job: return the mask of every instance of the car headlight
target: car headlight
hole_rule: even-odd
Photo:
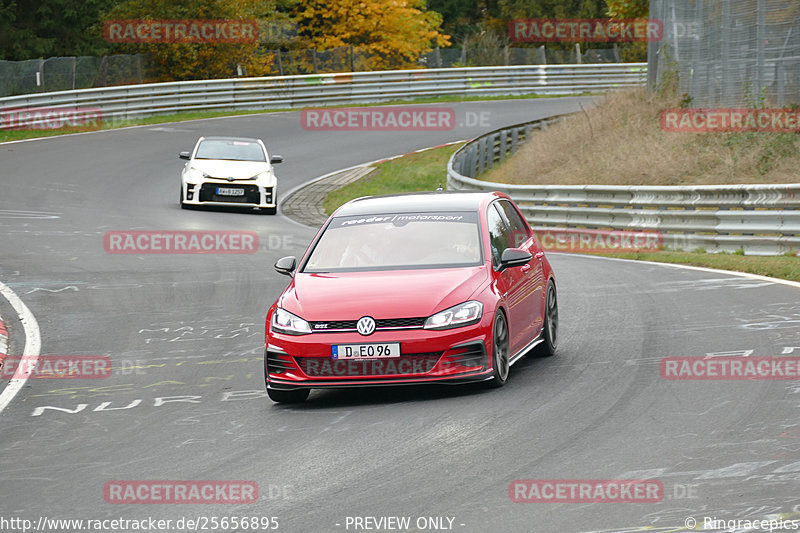
[[[301,335],[313,333],[308,322],[281,308],[277,308],[273,313],[271,321],[271,326],[274,331],[291,335]]]
[[[186,176],[187,179],[203,180],[209,177],[209,175],[202,171],[194,167],[190,167],[187,171]]]
[[[424,329],[442,330],[460,327],[476,323],[482,318],[482,303],[477,301],[469,301],[458,305],[454,306],[429,317],[424,324]]]

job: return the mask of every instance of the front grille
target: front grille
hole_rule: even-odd
[[[407,329],[422,328],[426,320],[426,317],[416,317],[414,318],[380,319],[376,319],[376,330],[401,329]],[[357,331],[357,320],[342,320],[338,321],[316,321],[310,323],[312,331]]]
[[[267,351],[267,366],[268,372],[273,374],[278,373],[282,373],[290,370],[294,370],[295,368],[290,361],[282,359],[279,353]],[[283,357],[289,358],[284,355]]]
[[[433,369],[440,358],[443,352],[430,352],[425,353],[402,355],[398,358],[359,360],[335,360],[330,357],[296,357],[295,360],[305,374],[311,377],[364,377],[425,374]]]
[[[426,317],[419,318],[411,318],[389,319],[380,319],[376,320],[376,329],[389,328],[403,328],[422,327],[426,321]]]
[[[351,330],[355,331],[357,321],[331,321],[327,322],[322,321],[318,322],[310,322],[311,329],[315,331],[320,330]]]
[[[218,202],[241,203],[247,203],[260,204],[260,193],[257,185],[249,185],[204,183],[201,187],[199,194],[199,202]],[[244,189],[245,193],[243,196],[235,196],[217,195],[216,191],[218,187],[229,188],[239,188]]]

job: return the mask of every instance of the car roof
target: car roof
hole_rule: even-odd
[[[391,213],[426,212],[435,211],[478,211],[481,206],[487,204],[497,198],[507,196],[496,192],[451,192],[439,191],[437,192],[428,192],[397,194],[381,196],[357,198],[343,205],[336,211],[335,216],[354,216]]]
[[[220,136],[203,136],[198,140],[207,140],[238,141],[255,142],[257,143],[260,139],[244,137]]]

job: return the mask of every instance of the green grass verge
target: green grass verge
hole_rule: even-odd
[[[458,144],[432,149],[408,155],[376,165],[377,169],[364,178],[348,185],[329,194],[322,204],[326,213],[330,214],[341,205],[355,198],[366,196],[423,191],[435,191],[439,185],[446,187],[446,165],[451,154],[462,145]]]
[[[261,111],[257,110],[200,112],[184,112],[166,115],[161,115],[133,120],[116,120],[105,122],[100,130],[108,130],[140,125],[148,125],[223,117],[271,113],[285,111],[295,111],[303,109],[284,108]],[[584,93],[580,95],[509,95],[487,96],[446,96],[411,99],[401,99],[384,102],[364,104],[357,103],[335,106],[325,106],[333,108],[358,106],[365,107],[413,104],[420,104],[458,102],[550,98],[568,96],[579,96],[592,93]],[[87,130],[70,128],[65,128],[57,130],[24,130],[18,131],[0,130],[0,142],[4,142],[62,135],[82,132]]]
[[[448,158],[461,145],[453,145],[408,155],[377,165],[377,169],[365,178],[329,194],[323,204],[326,213],[330,214],[339,206],[355,197],[432,190],[446,181],[445,171]],[[745,256],[740,254],[670,251],[660,251],[652,253],[633,253],[595,254],[607,257],[692,265],[710,268],[743,272],[800,282],[800,256]]]
[[[133,120],[117,120],[104,122],[101,131],[141,125],[149,125],[222,117],[254,114],[254,111],[218,111],[216,112],[185,112],[167,115],[162,115]],[[85,132],[85,129],[64,128],[56,130],[0,130],[0,142],[46,137]]]
[[[794,256],[746,256],[740,254],[693,252],[660,251],[651,253],[637,253],[595,254],[609,257],[690,265],[711,268],[743,272],[800,282],[800,257]]]

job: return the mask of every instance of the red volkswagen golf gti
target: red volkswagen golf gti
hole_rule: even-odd
[[[509,197],[501,193],[453,193],[437,192],[360,198],[343,205],[324,224],[301,259],[286,256],[275,263],[276,270],[293,278],[268,313],[266,320],[265,379],[270,398],[277,402],[303,402],[313,388],[439,383],[451,384],[482,381],[498,388],[506,382],[510,366],[531,350],[548,357],[556,350],[558,311],[554,273],[529,226]]]

